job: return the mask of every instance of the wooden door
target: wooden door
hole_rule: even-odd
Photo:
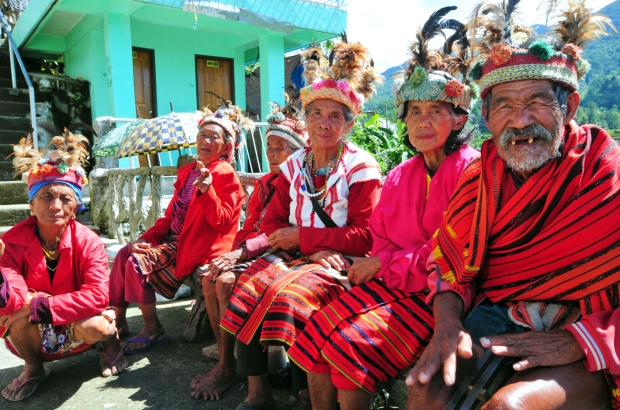
[[[154,99],[153,50],[139,49],[134,48],[132,51],[133,61],[134,87],[136,114],[139,118],[146,119],[154,118],[156,115],[154,107]],[[151,166],[159,165],[157,153],[149,155]],[[138,160],[141,167],[148,166],[148,161],[145,155],[139,155]]]
[[[213,112],[221,102],[214,96],[205,91],[209,91],[217,94],[225,100],[231,100],[234,104],[233,93],[233,83],[232,60],[222,58],[206,57],[196,56],[196,62],[197,84],[197,93],[198,109],[203,111],[203,108],[208,106]]]

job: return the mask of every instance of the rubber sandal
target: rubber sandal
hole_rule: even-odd
[[[143,343],[148,345],[142,348],[128,350],[123,347],[124,354],[129,355],[146,352],[156,347],[163,345],[167,343],[171,340],[170,336],[166,334],[163,338],[159,339],[154,339],[165,332],[163,326],[159,333],[150,336],[149,338],[137,337],[132,337],[127,340],[123,346],[132,343]]]
[[[24,397],[20,399],[9,399],[5,397],[6,400],[15,402],[24,400],[28,398],[33,395],[37,388],[39,384],[47,378],[51,372],[49,369],[45,369],[45,374],[42,376],[38,376],[29,378],[22,383],[16,377],[11,384],[16,384],[19,390],[21,391],[25,384],[34,381],[38,381],[34,385],[29,393]]]
[[[263,405],[250,404],[250,403],[243,402],[238,405],[235,410],[271,410],[275,409],[276,405],[276,401],[274,396],[272,395],[268,401]]]
[[[100,364],[103,364],[103,361],[106,360],[110,363],[110,370],[120,360],[123,355],[124,352],[122,348],[119,351],[119,352],[115,358],[111,359],[108,353],[100,349],[97,353],[101,356]],[[123,371],[119,372],[115,373],[117,374],[112,374],[109,376],[117,375]],[[110,377],[108,376],[101,376],[104,377]]]

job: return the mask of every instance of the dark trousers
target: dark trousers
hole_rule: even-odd
[[[267,348],[260,343],[260,330],[258,330],[248,345],[238,341],[236,342],[237,354],[237,371],[240,375],[247,376],[259,376],[268,373],[268,353]],[[293,362],[289,362],[291,367],[293,386],[293,390],[297,392],[308,388],[307,377],[307,373]]]

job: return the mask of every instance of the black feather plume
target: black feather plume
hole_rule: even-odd
[[[456,42],[460,47],[466,48],[470,45],[467,39],[467,30],[466,26],[462,23],[456,20],[451,19],[445,21],[442,25],[442,29],[452,29],[456,31],[449,37],[447,39],[444,45],[443,54],[450,55],[453,51],[453,47]]]
[[[451,11],[458,9],[456,6],[448,6],[440,9],[433,13],[429,18],[422,28],[421,33],[424,40],[428,42],[434,37],[441,28],[442,19]],[[420,41],[420,39],[417,40]]]
[[[458,8],[455,6],[448,6],[440,9],[431,14],[431,15],[424,25],[418,31],[416,35],[416,41],[412,44],[411,51],[413,58],[413,60],[406,71],[405,76],[408,79],[413,69],[413,65],[419,65],[423,67],[427,66],[429,56],[428,43],[433,37],[439,33],[442,33],[442,24],[449,24],[442,19],[451,11],[452,11]]]

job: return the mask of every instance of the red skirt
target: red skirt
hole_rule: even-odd
[[[221,322],[222,328],[235,335],[237,339],[243,343],[248,344],[256,332],[260,330],[260,340],[266,347],[269,343],[292,345],[312,316],[346,291],[337,278],[331,275],[327,269],[318,264],[309,262],[307,258],[294,258],[283,251],[265,255],[253,262],[241,276],[237,282],[228,307]]]
[[[176,256],[178,245],[178,236],[169,232],[160,245],[153,246],[147,249],[145,253],[134,253],[132,254],[138,266],[140,273],[147,276],[147,283],[159,294],[168,299],[173,299],[183,281],[176,278],[175,274],[176,270]]]
[[[304,370],[322,373],[326,363],[339,374],[367,392],[375,392],[379,384],[396,376],[403,370],[414,365],[433,334],[434,320],[432,310],[425,303],[426,294],[405,292],[388,288],[382,281],[374,280],[355,287],[315,315],[292,347],[288,351],[288,356]]]

